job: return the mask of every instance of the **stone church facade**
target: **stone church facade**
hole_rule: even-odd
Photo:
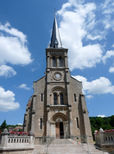
[[[67,138],[76,137],[82,142],[88,142],[88,143],[92,142],[92,137],[90,124],[85,99],[85,97],[82,92],[82,83],[71,76],[68,65],[68,49],[62,47],[62,45],[57,25],[56,18],[54,20],[52,34],[51,38],[51,42],[49,46],[46,50],[46,63],[47,63],[45,76],[44,76],[40,79],[34,82],[33,89],[34,87],[34,93],[27,104],[26,111],[24,118],[24,131],[29,132],[31,131],[34,134],[35,138],[49,137],[60,138]]]

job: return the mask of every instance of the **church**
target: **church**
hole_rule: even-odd
[[[83,93],[82,92],[82,83],[71,76],[68,65],[68,49],[62,47],[62,42],[61,40],[57,23],[56,18],[54,18],[53,26],[50,44],[49,45],[47,49],[46,47],[46,67],[45,76],[44,76],[36,81],[34,81],[33,86],[34,92],[32,96],[28,102],[26,109],[26,112],[24,116],[24,122],[23,126],[25,132],[31,132],[34,134],[35,140],[38,140],[45,137],[61,139],[66,138],[74,138],[78,139],[81,143],[90,143],[93,141],[92,136],[89,118],[88,115],[88,111],[86,105],[85,97]]]

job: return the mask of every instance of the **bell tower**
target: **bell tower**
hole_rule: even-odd
[[[49,47],[46,50],[46,60],[47,64],[46,71],[46,91],[47,97],[46,101],[47,105],[47,135],[56,137],[56,136],[60,137],[61,135],[59,134],[64,134],[64,136],[68,136],[70,132],[69,119],[69,112],[68,91],[69,81],[70,75],[68,65],[68,59],[67,55],[68,53],[68,49],[62,47],[62,44],[58,28],[56,18],[54,18],[52,33],[51,40]],[[49,133],[49,129],[51,130],[50,135]],[[65,117],[65,121],[64,122],[63,117]],[[52,118],[55,117],[55,120]],[[57,130],[58,131],[58,135],[57,132]],[[54,115],[57,114],[56,116]],[[51,116],[51,120],[50,118]],[[57,129],[58,126],[58,130]]]
[[[46,78],[47,84],[51,84],[54,85],[54,84],[58,86],[62,85],[66,86],[69,82],[70,72],[69,74],[68,62],[68,58],[67,53],[68,55],[68,49],[62,47],[62,45],[59,32],[56,19],[55,17],[54,19],[52,32],[51,41],[48,48],[46,50],[46,61],[47,65],[46,70]],[[68,105],[68,102],[67,103]]]
[[[65,69],[69,70],[68,67],[68,59],[67,55],[68,49],[64,48],[62,48],[62,44],[58,28],[56,18],[54,18],[53,27],[52,32],[51,41],[48,48],[46,50],[46,58],[47,64],[46,71],[55,70],[65,70]]]

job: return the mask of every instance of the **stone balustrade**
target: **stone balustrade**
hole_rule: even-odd
[[[8,136],[8,141],[9,145],[11,143],[30,143],[30,136]]]
[[[95,132],[95,137],[96,145],[99,145],[100,147],[105,146],[114,146],[114,130],[109,130],[105,131],[102,129],[101,129],[97,132]]]
[[[2,134],[1,133],[0,140],[0,152],[6,151],[9,150],[7,151],[15,150],[19,151],[17,150],[24,150],[22,149],[27,150],[33,150],[34,148],[34,138],[32,134],[31,133],[28,137],[27,135],[25,136],[21,135],[23,136],[19,135],[21,136],[14,135],[10,135],[8,131],[7,130],[6,128]]]

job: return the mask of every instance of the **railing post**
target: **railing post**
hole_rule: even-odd
[[[1,134],[1,143],[2,147],[7,147],[8,139],[9,132],[8,131],[6,127],[3,132]]]
[[[30,132],[30,144],[33,145],[34,143],[34,136],[32,132]]]
[[[102,128],[100,128],[99,133],[100,141],[100,145],[101,147],[103,143],[104,145],[104,132]]]

